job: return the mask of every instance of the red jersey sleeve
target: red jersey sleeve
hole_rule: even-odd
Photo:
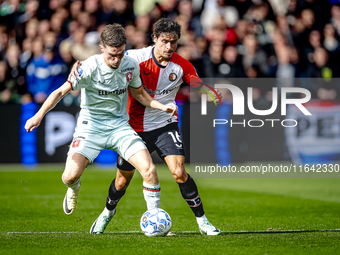
[[[187,83],[190,87],[195,88],[202,86],[202,81],[197,74],[195,69],[193,65],[187,60],[182,57],[176,53],[175,57],[176,59],[175,61],[182,67],[183,71],[183,81]]]

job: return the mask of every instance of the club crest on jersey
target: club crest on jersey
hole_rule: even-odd
[[[173,73],[170,73],[169,78],[170,81],[175,81],[177,78],[177,74]]]
[[[132,79],[132,75],[133,77],[132,72],[127,72],[126,75],[127,82],[130,82]]]
[[[118,165],[120,165],[120,167],[123,163],[123,159],[119,156],[118,159]]]
[[[77,139],[73,141],[72,144],[72,148],[77,148],[79,145],[81,140],[79,139]]]

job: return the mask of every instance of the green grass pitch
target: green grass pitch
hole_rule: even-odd
[[[171,216],[173,225],[172,230],[177,236],[171,237],[148,238],[140,232],[139,221],[146,208],[142,190],[142,179],[137,172],[126,194],[119,203],[115,216],[103,235],[89,235],[90,226],[104,208],[108,187],[115,175],[115,170],[101,170],[91,165],[84,173],[76,211],[70,217],[63,214],[62,203],[66,190],[61,180],[63,165],[39,165],[36,170],[26,170],[20,166],[0,165],[0,254],[174,254],[340,254],[340,190],[339,179],[196,179],[207,217],[214,225],[222,230],[222,236],[203,236],[199,233],[195,218],[180,194],[179,190],[170,173],[164,165],[157,165],[162,190],[161,205]]]

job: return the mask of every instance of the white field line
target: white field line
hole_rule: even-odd
[[[228,234],[255,234],[260,233],[258,234],[265,233],[293,233],[314,232],[340,232],[340,229],[325,229],[321,230],[271,230],[251,231],[242,230],[240,231],[221,231],[221,233]],[[65,231],[45,232],[27,231],[29,232],[4,232],[7,234],[72,234],[85,233],[83,232],[69,232]],[[124,234],[139,233],[143,233],[140,231],[112,231],[108,231],[107,234]],[[199,233],[199,231],[179,231],[178,234],[187,233]]]

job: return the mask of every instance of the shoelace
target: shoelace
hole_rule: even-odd
[[[71,196],[68,196],[67,203],[68,203],[68,207],[70,208],[74,208],[76,205],[77,194],[72,191],[70,192],[72,192]]]
[[[203,221],[202,225],[201,223],[201,228],[205,228],[203,229],[208,230],[215,231],[216,229],[210,222],[205,220],[206,221]]]
[[[111,218],[114,216],[110,217],[106,216],[103,216],[99,218],[96,225],[94,229],[97,230],[98,230],[99,226],[101,227],[107,223],[110,222]],[[102,230],[101,228],[100,230]]]

